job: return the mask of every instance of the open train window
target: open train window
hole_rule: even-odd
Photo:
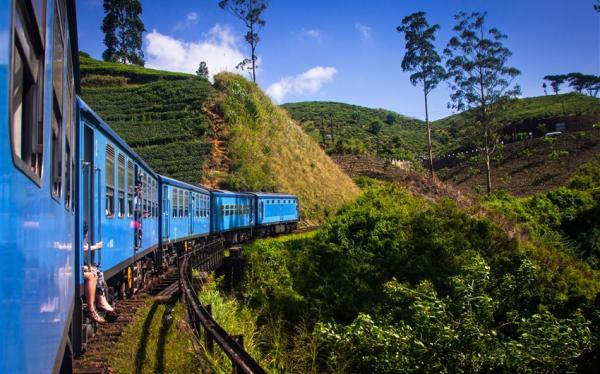
[[[45,22],[46,0],[41,0],[35,1],[16,1],[13,17],[13,35],[12,54],[13,58],[11,76],[12,80],[11,109],[11,137],[14,163],[20,169],[39,186],[41,182],[43,159],[43,142],[44,138],[43,123],[43,103],[44,89],[43,84],[44,60]]]
[[[118,189],[118,213],[119,217],[125,217],[125,158],[123,154],[119,152],[118,163],[118,171],[117,175]]]
[[[126,185],[128,197],[128,216],[132,216],[133,214],[133,199],[134,191],[133,168],[133,164],[131,160],[128,160],[127,165],[127,183]]]
[[[172,216],[173,218],[177,217],[177,204],[178,196],[177,189],[173,188],[172,193]]]
[[[114,179],[115,161],[115,152],[114,147],[107,143],[106,148],[106,152],[105,161],[106,165],[105,169],[106,191],[106,216],[110,218],[114,217],[114,199],[115,183]]]

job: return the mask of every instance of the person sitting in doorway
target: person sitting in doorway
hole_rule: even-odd
[[[88,258],[92,258],[91,253],[88,255],[84,255],[84,263],[83,270],[85,295],[87,306],[86,313],[89,318],[96,322],[101,324],[106,323],[106,320],[98,314],[96,308],[104,312],[109,320],[116,320],[117,314],[106,298],[106,284],[103,273],[100,268],[96,265],[88,262]],[[88,240],[88,231],[87,222],[84,222],[84,251],[93,251],[101,249],[103,245],[101,241],[93,245],[89,245]]]

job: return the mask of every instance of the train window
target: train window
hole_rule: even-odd
[[[178,197],[179,205],[179,217],[183,217],[183,190],[179,190],[179,199]]]
[[[118,188],[118,213],[119,217],[125,216],[125,158],[123,154],[119,152],[118,163],[118,171],[117,175],[118,179],[117,178]]]
[[[183,195],[183,216],[186,217],[189,215],[189,207],[190,209],[188,198],[189,193],[186,190]]]
[[[157,184],[156,180],[152,179],[153,191],[153,217],[156,218],[157,218],[158,214],[158,193]]]
[[[106,148],[106,165],[105,169],[106,177],[105,176],[106,184],[106,217],[114,217],[114,189],[115,185],[114,180],[115,158],[115,152],[114,147],[107,143]]]
[[[177,189],[173,188],[172,193],[172,216],[173,218],[177,216],[177,204],[178,196]]]
[[[43,21],[46,7],[45,1],[37,0],[34,4],[34,12],[29,11],[25,1],[15,2],[15,12],[13,20],[14,31],[12,71],[11,124],[12,145],[15,164],[39,186],[41,181],[43,158],[43,79],[44,69],[43,69],[45,30]]]
[[[128,204],[128,216],[132,216],[133,214],[133,200],[134,190],[133,169],[133,164],[131,160],[128,160],[127,167],[127,182]]]

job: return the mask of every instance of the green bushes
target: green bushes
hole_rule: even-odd
[[[359,199],[343,208],[312,236],[260,240],[245,248],[248,261],[244,295],[251,305],[262,311],[264,321],[282,320],[286,335],[276,347],[286,346],[298,353],[293,325],[313,326],[313,331],[303,363],[314,362],[311,370],[341,372],[468,371],[570,371],[576,367],[578,358],[592,346],[597,347],[597,333],[592,337],[589,319],[593,317],[594,299],[600,285],[598,274],[546,242],[543,233],[550,235],[567,220],[577,217],[592,204],[587,193],[566,189],[529,199],[515,199],[505,194],[497,194],[485,204],[499,211],[508,210],[513,217],[539,231],[540,239],[519,242],[487,218],[468,215],[447,199],[434,204],[413,196],[396,185],[360,179],[365,192]],[[290,367],[285,354],[278,354],[279,367]],[[599,329],[600,321],[592,325],[594,332]]]

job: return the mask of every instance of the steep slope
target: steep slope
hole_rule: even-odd
[[[301,102],[282,105],[312,138],[324,145],[328,153],[350,153],[379,154],[399,159],[413,159],[424,151],[426,147],[426,137],[423,122],[385,109],[375,109],[335,102]],[[379,140],[371,126],[372,122],[380,123]]]
[[[254,84],[238,75],[223,73],[215,76],[215,85],[220,92],[216,97],[213,111],[222,117],[227,127],[226,138],[221,140],[227,143],[229,174],[218,182],[223,188],[270,191],[282,191],[297,194],[300,198],[302,216],[307,223],[318,222],[341,206],[358,196],[360,190],[323,151],[315,141],[302,130],[288,115],[286,111],[272,104],[271,100]],[[210,179],[204,181],[208,184],[212,183]]]
[[[103,62],[80,56],[82,89],[82,97],[116,132],[158,172],[191,183],[201,182],[202,174],[201,166],[209,156],[211,148],[209,134],[209,118],[202,110],[202,106],[215,92],[209,81],[186,74],[166,72],[134,66]]]

